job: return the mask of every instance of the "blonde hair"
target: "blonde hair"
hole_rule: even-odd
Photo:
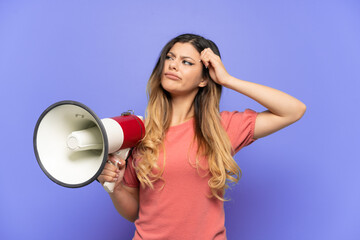
[[[139,180],[142,186],[153,188],[153,183],[158,180],[161,179],[165,164],[165,156],[163,167],[159,167],[158,162],[159,153],[163,146],[166,131],[169,129],[172,113],[171,95],[162,88],[160,81],[166,55],[174,44],[178,42],[186,42],[190,43],[200,52],[205,48],[210,47],[214,53],[220,56],[217,46],[211,41],[197,35],[189,34],[184,34],[173,39],[165,45],[147,84],[148,103],[145,116],[145,126],[146,132],[144,137],[137,147],[136,156],[139,160],[134,166]],[[200,88],[194,100],[195,120],[195,139],[198,145],[197,154],[206,157],[208,162],[208,169],[211,174],[208,184],[213,196],[220,200],[224,201],[224,193],[230,182],[238,182],[241,175],[241,170],[233,158],[231,143],[225,130],[222,126],[219,111],[219,104],[222,90],[222,86],[212,81],[207,69],[203,67],[203,73],[209,80],[207,86]]]

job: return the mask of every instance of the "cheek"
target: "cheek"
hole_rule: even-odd
[[[164,80],[162,76],[161,75],[160,84],[162,87],[164,84]]]
[[[167,70],[169,67],[169,61],[167,60],[165,60],[163,64],[162,72],[164,73],[166,69]]]
[[[199,83],[202,79],[202,71],[199,71],[197,68],[196,70],[188,71],[186,74],[191,83],[195,84]]]

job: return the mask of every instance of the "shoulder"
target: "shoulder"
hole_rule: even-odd
[[[248,108],[242,112],[236,111],[223,111],[220,113],[222,125],[226,128],[230,123],[240,124],[248,122],[255,122],[255,120],[257,116],[258,113],[257,112],[253,110]]]
[[[254,137],[254,133],[256,118],[258,113],[251,109],[247,109],[242,112],[235,111],[231,112],[227,111],[220,112],[222,124],[224,128],[227,133],[232,145],[232,149],[233,149],[235,154],[237,152],[242,148],[250,144],[255,141]]]

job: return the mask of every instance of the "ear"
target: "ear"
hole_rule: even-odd
[[[202,79],[200,83],[199,83],[198,87],[205,87],[208,83],[208,79],[209,78],[205,77],[203,78]]]

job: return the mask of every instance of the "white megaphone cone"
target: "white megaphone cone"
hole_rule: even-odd
[[[128,155],[129,150],[137,144],[144,136],[145,132],[145,128],[141,117],[133,115],[128,112],[120,116],[111,118],[107,118],[100,120],[93,111],[83,104],[73,101],[61,101],[52,105],[44,111],[37,122],[34,133],[34,149],[37,160],[41,168],[48,177],[56,183],[65,187],[75,188],[84,186],[95,180],[101,173],[106,163],[109,153],[117,153],[121,158],[126,159]],[[112,192],[115,183],[104,183],[105,191]]]

